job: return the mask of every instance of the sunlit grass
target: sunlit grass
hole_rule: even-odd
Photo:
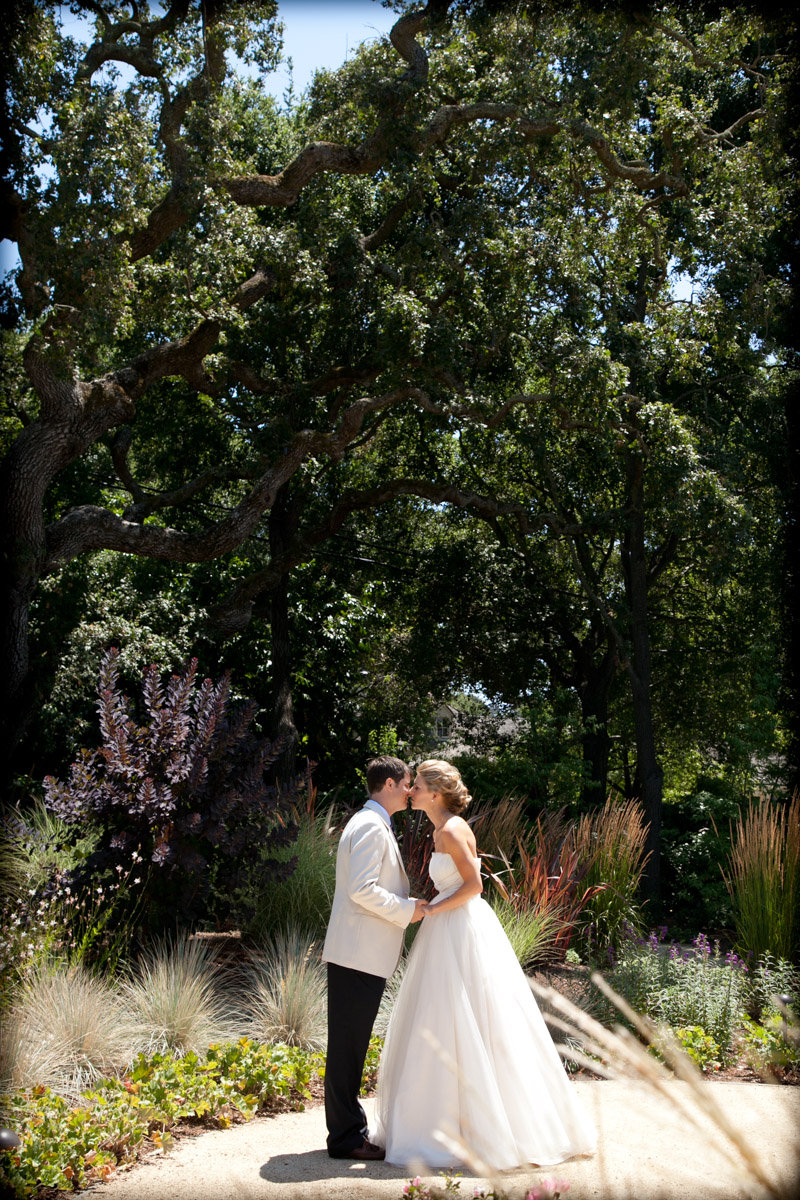
[[[316,941],[302,928],[291,926],[286,930],[280,930],[257,951],[253,952],[251,965],[246,972],[244,984],[244,1002],[252,1036],[262,1041],[277,1042],[312,1050],[320,1049],[325,1045],[327,1028],[327,1001],[326,976]]]
[[[493,901],[493,907],[521,966],[526,969],[551,961],[553,947],[562,928],[562,921],[558,914],[550,911],[531,908],[517,910],[508,902],[497,896]]]
[[[310,811],[303,809],[297,815],[299,831],[296,840],[290,845],[273,852],[277,860],[287,862],[296,857],[296,865],[287,879],[277,882],[268,878],[255,898],[254,914],[247,931],[257,941],[268,939],[279,930],[291,927],[304,929],[310,936],[317,937],[324,933],[330,913],[335,886],[337,837],[331,808],[316,813],[312,807]]]
[[[241,1034],[241,1027],[219,987],[213,952],[206,943],[196,939],[164,939],[143,955],[121,984],[121,991],[136,1026],[140,1048],[150,1051],[171,1051],[180,1055],[193,1051],[202,1051],[213,1042],[234,1039]]]
[[[751,803],[746,814],[741,814],[733,826],[728,871],[723,873],[732,900],[738,950],[757,958],[766,953],[791,961],[796,946],[798,907],[800,899],[800,793],[795,793],[790,805],[783,806],[764,798],[757,806]]]
[[[637,896],[642,874],[649,856],[645,854],[647,828],[641,804],[634,800],[620,802],[609,797],[602,808],[582,815],[571,827],[568,840],[586,869],[583,881],[586,886],[596,888],[585,904],[580,917],[581,937],[593,956],[616,949],[630,928],[641,929],[642,916]]]
[[[136,1026],[120,997],[107,982],[78,965],[43,962],[31,971],[20,988],[8,1020],[15,1040],[7,1042],[9,1059],[6,1071],[13,1078],[21,1079],[26,1075],[28,1087],[43,1082],[37,1076],[40,1064],[45,1066],[52,1089],[72,1097],[98,1078],[120,1072],[129,1060],[136,1042]]]

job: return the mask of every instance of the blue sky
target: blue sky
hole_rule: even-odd
[[[299,94],[310,81],[316,67],[336,68],[363,42],[387,35],[398,15],[381,5],[380,0],[280,0],[279,9],[284,25],[284,55],[292,59],[294,88]],[[266,82],[271,92],[280,101],[289,82],[288,69],[283,65]],[[17,262],[16,246],[3,240],[0,244],[0,272],[7,270]],[[65,5],[63,11],[65,26],[70,27],[74,21]]]
[[[399,15],[381,5],[380,0],[282,0],[278,7],[284,24],[284,55],[292,58],[295,90],[302,91],[309,81],[316,67],[332,68],[341,65],[360,43],[387,35]],[[273,93],[280,98],[288,82],[288,73],[283,65],[274,75]]]

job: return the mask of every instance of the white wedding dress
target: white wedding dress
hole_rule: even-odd
[[[379,1071],[376,1106],[377,1124],[369,1139],[386,1149],[386,1161],[403,1166],[420,1162],[434,1169],[459,1165],[458,1156],[435,1137],[437,1131],[462,1140],[478,1158],[497,1171],[531,1163],[546,1167],[594,1150],[597,1135],[567,1075],[524,974],[494,911],[479,895],[463,905],[424,920],[412,947],[402,983],[391,1015]],[[450,854],[433,852],[429,870],[440,900],[455,891],[463,881]]]

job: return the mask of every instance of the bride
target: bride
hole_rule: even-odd
[[[402,1166],[418,1160],[433,1168],[456,1166],[456,1155],[437,1136],[437,1131],[464,1142],[476,1156],[497,1171],[526,1164],[552,1165],[595,1149],[596,1133],[568,1078],[524,974],[493,910],[481,897],[482,883],[474,833],[461,815],[471,798],[456,768],[440,759],[420,763],[411,793],[411,808],[423,810],[433,824],[434,851],[428,868],[438,895],[426,907],[424,920],[413,945],[389,1025],[380,1066],[376,1105],[377,1127],[370,1139],[386,1149],[386,1161]]]

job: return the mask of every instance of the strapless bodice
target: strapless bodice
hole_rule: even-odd
[[[451,855],[445,852],[433,851],[429,863],[429,874],[439,898],[449,895],[458,889],[464,881]]]

